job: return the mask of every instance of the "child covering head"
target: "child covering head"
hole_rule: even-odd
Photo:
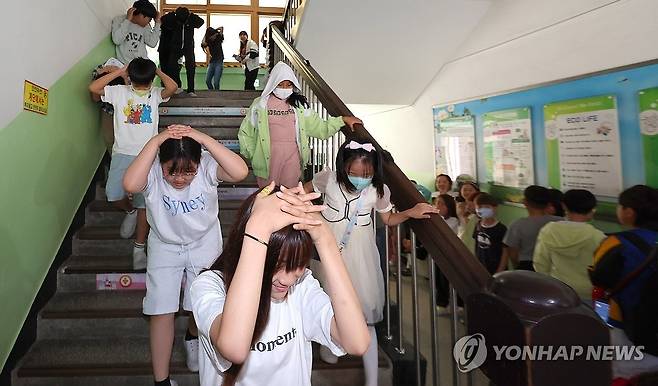
[[[114,142],[106,190],[107,200],[126,213],[120,229],[120,237],[131,238],[137,229],[133,255],[133,269],[142,269],[146,267],[145,243],[148,231],[144,199],[140,193],[134,194],[131,201],[121,183],[127,168],[143,148],[147,141],[158,133],[159,114],[158,109],[159,104],[168,100],[176,90],[176,83],[156,67],[152,61],[142,58],[136,58],[127,65],[99,78],[90,84],[89,89],[92,94],[100,96],[103,102],[112,104],[114,111]],[[127,76],[131,85],[109,85],[113,80]],[[165,84],[165,88],[153,87],[152,83],[157,74]]]
[[[374,232],[371,222],[371,214],[373,210],[378,212],[383,222],[389,226],[397,225],[411,218],[419,219],[428,218],[430,213],[438,214],[438,210],[427,203],[418,203],[413,208],[393,214],[389,188],[383,183],[383,162],[381,152],[376,150],[372,143],[355,139],[346,141],[340,146],[336,159],[336,171],[325,170],[315,175],[311,184],[315,191],[323,193],[326,207],[322,214],[328,223],[337,241],[347,268],[361,303],[362,311],[366,318],[372,338],[370,346],[364,357],[364,366],[367,385],[377,385],[377,342],[374,324],[382,320],[384,301],[384,284]],[[324,285],[328,284],[323,264],[313,264],[312,268]],[[323,360],[334,364],[335,359],[326,351],[321,351]]]
[[[266,186],[272,181],[284,186],[296,186],[301,176],[302,169],[308,162],[310,158],[309,138],[327,139],[335,134],[345,125],[351,126],[362,121],[354,117],[330,117],[326,120],[322,119],[317,112],[310,108],[305,97],[301,93],[301,87],[292,69],[286,63],[280,62],[274,66],[261,96],[255,99],[247,112],[239,130],[240,153],[250,161],[260,187]]]
[[[539,232],[533,256],[533,264],[536,271],[547,274],[571,286],[583,300],[590,302],[592,287],[588,275],[588,267],[592,264],[593,254],[605,237],[604,233],[597,229],[589,223],[593,218],[597,201],[594,195],[590,191],[579,189],[574,189],[565,192],[562,203],[566,213],[566,220],[546,224]]]
[[[316,193],[305,194],[302,187],[277,191],[273,184],[246,199],[240,210],[225,250],[210,270],[203,273],[192,284],[191,291],[194,315],[198,321],[203,351],[201,355],[200,376],[201,386],[260,385],[284,385],[301,386],[310,385],[313,359],[311,342],[317,342],[337,355],[351,354],[362,355],[367,349],[370,338],[358,300],[329,225],[316,213],[324,207],[311,205],[310,201],[320,196]],[[328,286],[332,291],[325,292],[307,268],[314,246],[324,267]]]
[[[192,282],[202,269],[209,268],[222,250],[221,230],[218,217],[218,200],[217,189],[220,181],[238,182],[248,174],[248,168],[242,158],[210,137],[187,126],[173,125],[151,139],[126,171],[123,181],[126,190],[133,193],[141,192],[145,198],[149,223],[151,227],[149,238],[149,257],[147,266],[146,295],[143,302],[143,314],[150,315],[151,349],[155,382],[168,382],[170,361],[174,332],[174,315],[179,310],[180,288],[185,275],[183,310],[192,311],[189,289]],[[195,320],[190,317],[185,342],[188,369],[198,371],[198,343]],[[202,152],[202,146],[209,150]]]

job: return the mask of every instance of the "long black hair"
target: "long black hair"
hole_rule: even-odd
[[[446,220],[453,217],[457,218],[456,203],[454,197],[448,194],[440,194],[437,198],[441,199],[447,208],[448,212],[444,217]]]
[[[339,148],[336,158],[336,178],[338,183],[346,188],[351,193],[355,193],[356,189],[353,184],[349,181],[348,172],[350,166],[352,162],[359,160],[373,166],[373,172],[372,185],[376,188],[378,196],[382,198],[384,194],[383,169],[383,161],[381,152],[376,150],[370,152],[363,149],[347,149],[348,144],[353,141],[362,144],[369,143],[363,139],[351,138],[345,141]]]
[[[275,273],[283,269],[288,273],[307,266],[314,248],[312,239],[306,231],[295,230],[291,224],[271,234],[268,244],[265,261],[258,311],[252,341],[252,345],[258,341],[268,322],[271,300],[272,279]],[[246,226],[251,214],[257,194],[263,189],[259,189],[245,200],[238,211],[237,220],[232,229],[225,247],[220,256],[209,269],[220,272],[225,285],[225,289],[227,293],[231,284],[240,259]],[[224,381],[222,386],[233,386],[243,365],[234,365],[224,373]],[[280,191],[278,185],[272,192]]]
[[[620,194],[618,202],[623,208],[631,208],[635,213],[636,217],[634,225],[640,228],[650,229],[648,230],[658,231],[658,190],[645,185],[636,185],[625,190]]]
[[[287,103],[292,106],[298,108],[303,107],[308,109],[309,105],[307,98],[303,95],[297,92],[297,91],[294,87],[292,93],[286,100]]]
[[[194,140],[188,137],[183,137],[179,139],[170,138],[164,141],[160,147],[159,154],[160,163],[163,164],[173,159],[173,161],[168,173],[171,174],[179,172],[195,172],[201,159],[201,145]]]

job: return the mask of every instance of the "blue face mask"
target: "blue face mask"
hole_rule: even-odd
[[[365,188],[370,185],[372,181],[372,177],[368,178],[359,177],[353,176],[348,175],[348,178],[351,184],[359,191],[363,190]]]
[[[476,211],[477,216],[484,219],[491,218],[493,218],[495,215],[493,208],[485,207],[481,207],[483,208],[477,208]]]

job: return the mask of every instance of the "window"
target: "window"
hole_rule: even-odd
[[[248,35],[251,28],[251,16],[247,14],[213,14],[210,15],[210,24],[213,28],[224,27],[224,38],[223,49],[225,60],[235,62],[232,56],[239,53],[240,46],[239,35],[239,31],[247,31]]]
[[[175,10],[180,6],[189,6],[190,10],[204,19],[207,23],[195,31],[195,54],[197,64],[207,63],[207,58],[200,46],[206,30],[209,26],[215,28],[223,26],[225,39],[223,45],[225,62],[234,62],[233,55],[238,53],[240,44],[238,35],[240,31],[246,31],[251,39],[260,45],[260,62],[264,64],[266,53],[260,42],[262,31],[272,20],[281,20],[287,0],[160,0],[160,7],[162,15]]]
[[[261,41],[260,40],[262,35],[263,29],[267,28],[270,22],[280,20],[283,18],[279,16],[259,16],[259,34],[257,42],[259,45],[259,59],[261,64],[265,63],[266,54],[266,50]]]

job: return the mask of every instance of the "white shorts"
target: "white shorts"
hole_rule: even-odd
[[[146,285],[147,291],[143,303],[143,313],[147,315],[160,315],[179,312],[181,284],[183,288],[183,310],[191,311],[192,307],[189,290],[193,280],[198,276],[201,271],[210,267],[222,252],[222,238],[218,221],[217,226],[197,241],[184,245],[165,243],[155,236],[155,232],[150,232],[148,239],[148,252]]]

